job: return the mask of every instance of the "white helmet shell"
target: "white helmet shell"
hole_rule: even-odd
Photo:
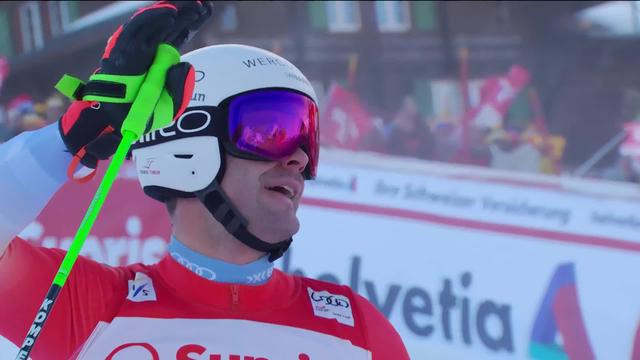
[[[244,45],[226,44],[210,46],[195,50],[182,56],[182,61],[188,61],[194,66],[196,82],[193,95],[186,110],[176,122],[168,126],[145,135],[133,145],[132,155],[135,162],[139,180],[146,194],[160,201],[173,196],[186,196],[209,186],[220,173],[223,162],[222,147],[215,136],[188,136],[193,133],[215,121],[226,121],[226,119],[212,119],[210,115],[197,108],[203,106],[218,106],[223,100],[243,92],[266,88],[283,88],[295,90],[305,94],[317,102],[317,97],[310,83],[300,70],[288,61],[276,54],[259,48]]]
[[[182,61],[190,62],[196,70],[196,82],[193,97],[188,106],[210,105],[217,106],[223,100],[231,96],[248,91],[262,88],[279,87],[293,89],[301,92],[310,97],[317,103],[317,97],[310,83],[300,70],[288,61],[277,54],[258,48],[244,45],[229,44],[225,45],[215,45],[195,50],[184,55]]]

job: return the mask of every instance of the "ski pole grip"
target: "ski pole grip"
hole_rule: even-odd
[[[164,87],[168,69],[179,62],[180,58],[179,52],[171,45],[164,43],[159,45],[154,60],[140,89],[124,121],[121,129],[121,133],[130,132],[134,134],[136,139],[143,135],[148,122],[152,115],[157,102]],[[153,128],[163,127],[169,124],[172,119],[160,119],[167,124],[154,124]]]

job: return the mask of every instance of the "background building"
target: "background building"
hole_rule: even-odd
[[[635,69],[640,51],[635,27],[627,37],[595,36],[589,30],[602,30],[592,20],[580,20],[580,12],[608,2],[449,1],[395,1],[361,2],[338,1],[284,2],[227,1],[216,4],[214,17],[184,51],[215,43],[242,43],[262,47],[281,54],[299,66],[312,80],[322,101],[335,81],[355,93],[368,113],[384,124],[389,123],[407,95],[414,97],[423,120],[433,128],[438,123],[459,123],[465,111],[462,83],[505,74],[514,63],[524,66],[531,75],[527,90],[535,89],[548,132],[566,140],[561,163],[565,171],[572,171],[622,130],[622,124],[633,119],[640,110],[640,75]],[[141,3],[101,1],[17,2],[0,3],[0,53],[9,59],[10,73],[0,93],[0,103],[6,104],[20,94],[28,94],[38,102],[51,95],[54,84],[64,72],[85,78],[94,70],[107,38]],[[509,108],[508,118],[530,123],[535,114],[524,90]],[[611,151],[594,167],[601,170],[617,161],[617,151]],[[469,102],[477,103],[478,87],[470,86]],[[630,15],[636,2],[623,2],[628,4]]]

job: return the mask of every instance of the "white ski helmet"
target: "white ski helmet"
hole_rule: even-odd
[[[228,104],[241,95],[267,91],[279,91],[285,95],[292,94],[307,102],[316,112],[311,115],[314,128],[310,145],[304,148],[311,160],[304,173],[306,179],[314,178],[317,164],[317,98],[311,84],[298,68],[277,54],[258,48],[244,45],[226,44],[210,46],[195,50],[182,56],[182,60],[191,63],[195,70],[195,86],[192,98],[184,113],[171,125],[145,135],[132,145],[132,155],[141,185],[147,195],[162,202],[175,197],[197,197],[217,220],[222,223],[229,232],[245,244],[257,250],[270,253],[270,260],[274,261],[286,251],[292,240],[287,239],[275,244],[264,242],[247,230],[247,221],[238,211],[220,187],[225,168],[224,153],[239,156],[226,138],[229,126]],[[244,156],[246,158],[260,160],[260,157]]]

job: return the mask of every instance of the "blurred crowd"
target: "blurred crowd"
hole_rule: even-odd
[[[429,118],[422,116],[413,95],[406,95],[397,111],[388,119],[373,117],[371,130],[366,133],[358,146],[359,150],[371,151],[401,156],[419,158],[432,161],[475,165],[504,170],[557,175],[575,173],[576,168],[567,167],[562,161],[567,139],[559,135],[548,133],[544,123],[540,123],[533,114],[523,114],[516,111],[508,112],[500,127],[470,125],[466,128],[458,121]],[[609,150],[617,159],[609,166],[593,166],[583,176],[619,181],[640,182],[640,157],[621,154],[618,150],[621,144],[616,144]]]
[[[562,157],[565,146],[565,139],[560,136],[547,134],[530,116],[509,112],[500,127],[469,126],[465,129],[461,122],[448,119],[425,118],[421,113],[416,99],[411,95],[406,95],[402,100],[397,110],[387,117],[372,115],[365,120],[371,122],[353,150],[378,152],[397,156],[417,158],[432,161],[475,165],[498,169],[533,173],[556,174],[569,174],[575,169],[566,169],[562,163]],[[6,104],[0,104],[0,144],[23,131],[35,130],[57,121],[68,105],[68,100],[57,92],[44,99],[35,99],[25,94],[13,98]],[[617,154],[617,159],[611,166],[596,168],[587,174],[589,176],[621,181],[640,182],[640,158]]]
[[[18,96],[12,99],[6,104],[0,104],[0,143],[1,143],[24,131],[28,131],[37,129],[57,121],[68,105],[68,100],[57,92],[44,99],[33,99],[30,95],[24,94]]]
[[[396,113],[387,121],[379,117],[374,118],[375,125],[362,141],[360,149],[402,156],[415,157],[427,160],[446,162],[463,163],[502,169],[557,174],[561,171],[560,160],[564,146],[564,139],[557,136],[545,135],[537,129],[534,123],[528,123],[514,117],[507,117],[503,127],[487,127],[469,126],[465,131],[461,123],[455,121],[423,118],[413,96],[406,95]]]

